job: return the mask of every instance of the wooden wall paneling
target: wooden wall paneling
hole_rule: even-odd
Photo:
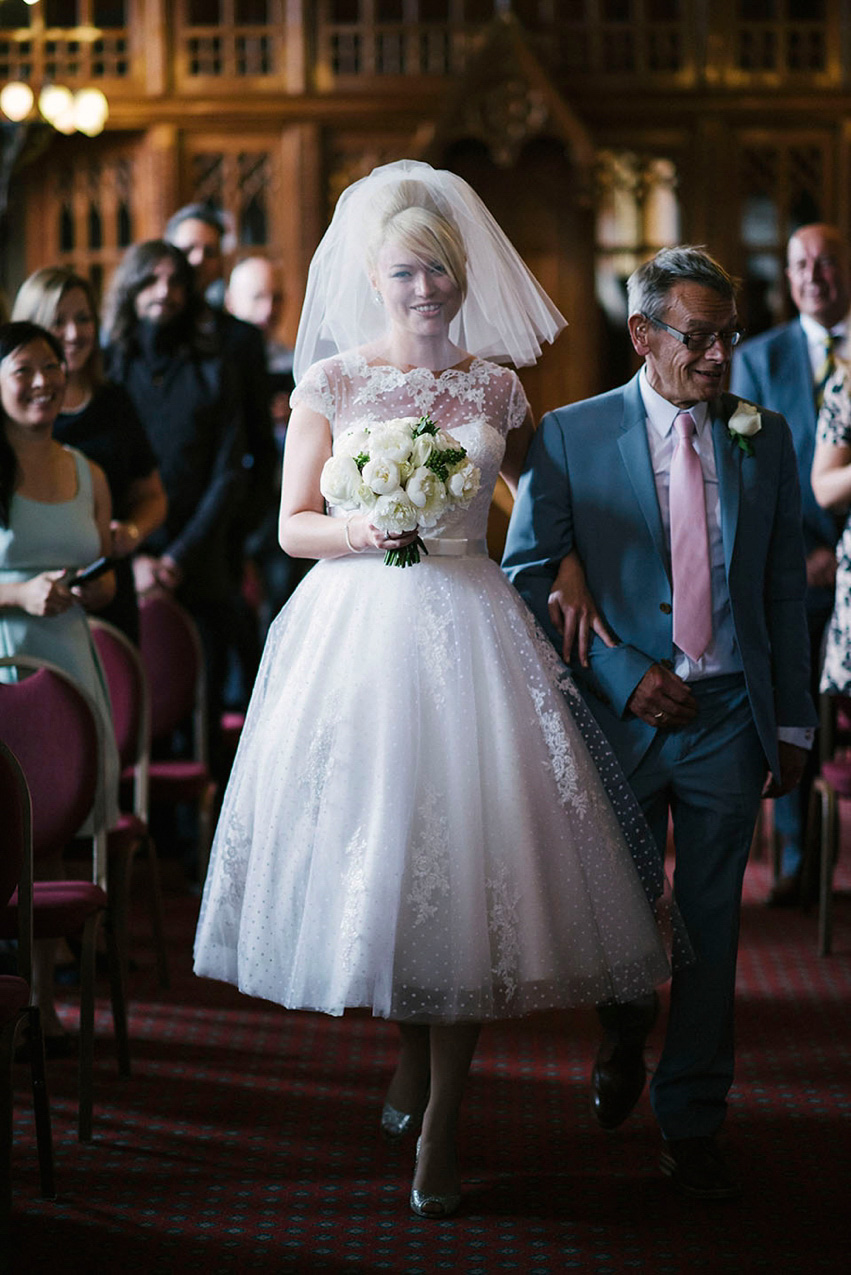
[[[276,206],[276,235],[273,254],[280,262],[285,290],[281,337],[287,344],[294,345],[310,261],[327,224],[323,183],[321,130],[316,125],[299,125],[283,129],[280,140],[280,183]]]
[[[837,223],[851,243],[851,112],[844,115],[838,123],[839,134],[836,158],[836,203],[835,218]]]
[[[137,176],[135,197],[136,223],[134,235],[136,242],[162,237],[167,219],[180,204],[180,135],[176,125],[169,123],[160,123],[148,128],[140,145],[136,169]]]
[[[172,27],[169,17],[171,11],[167,6],[167,0],[134,0],[134,9],[137,15],[130,32],[138,33],[141,38],[138,44],[134,43],[133,53],[135,58],[143,58],[145,89],[147,95],[154,97],[165,93],[171,88],[173,55],[172,36]]]
[[[783,274],[788,236],[797,225],[814,220],[839,221],[841,130],[787,128],[780,125],[733,129],[729,145],[732,200],[736,221],[731,230],[738,257],[737,271],[743,279],[743,316],[749,331],[756,332],[793,314]]]
[[[56,205],[51,184],[45,182],[42,175],[26,169],[13,189],[13,200],[10,211],[15,223],[10,243],[16,250],[7,258],[9,301],[13,300],[14,293],[26,277],[35,270],[58,259],[58,239],[56,229]]]
[[[312,6],[308,0],[283,0],[284,6],[285,41],[284,54],[285,64],[283,69],[288,93],[293,94],[304,94],[308,88],[308,71],[307,48],[310,15],[308,11]]]

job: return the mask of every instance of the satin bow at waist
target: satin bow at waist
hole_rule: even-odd
[[[435,538],[421,537],[429,556],[447,556],[456,557],[487,556],[487,544],[485,539],[471,539]]]

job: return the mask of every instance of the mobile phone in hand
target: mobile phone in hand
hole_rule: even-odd
[[[99,577],[114,567],[115,559],[110,557],[102,556],[89,565],[63,581],[66,587],[70,588],[87,583]]]

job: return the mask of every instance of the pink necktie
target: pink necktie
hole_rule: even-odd
[[[690,412],[680,412],[674,422],[677,435],[670,471],[670,516],[673,599],[673,640],[694,662],[700,659],[712,639],[711,595],[708,539],[704,485],[701,464],[693,443],[695,424]]]

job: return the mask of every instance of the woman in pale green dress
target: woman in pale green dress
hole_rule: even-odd
[[[61,347],[51,334],[29,322],[0,325],[0,656],[25,654],[49,660],[73,676],[92,695],[104,719],[105,753],[104,780],[97,795],[96,818],[110,824],[117,818],[118,759],[106,684],[87,623],[86,610],[97,610],[111,600],[115,585],[111,571],[82,586],[68,588],[68,575],[109,552],[111,512],[109,490],[102,470],[73,449],[64,447],[52,437],[53,424],[61,408],[67,376]],[[53,1002],[54,942],[37,943],[33,994],[41,1009],[46,1040],[62,1038],[63,1030]],[[64,876],[61,864],[43,864],[38,868],[44,880]],[[61,1045],[47,1045],[51,1052],[61,1052]]]

